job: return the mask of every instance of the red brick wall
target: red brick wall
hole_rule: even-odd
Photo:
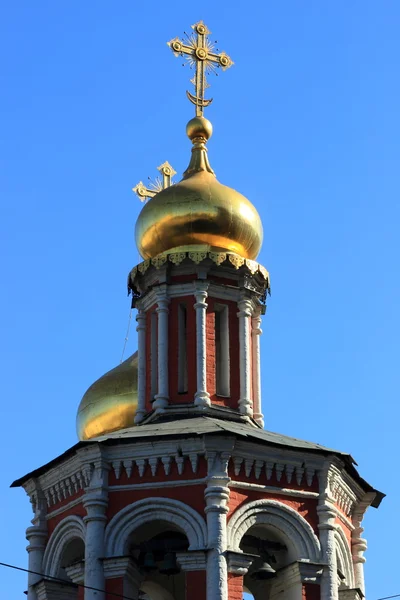
[[[81,517],[86,516],[86,511],[81,503],[66,510],[65,511],[52,518],[47,521],[47,524],[49,536],[51,535],[57,525],[64,519],[68,516],[75,515]]]
[[[206,571],[190,571],[186,573],[186,592],[185,594],[186,600],[205,600],[206,596]]]
[[[314,584],[306,583],[302,585],[302,600],[320,600],[320,586],[316,584]]]
[[[228,600],[242,600],[243,596],[243,576],[232,573],[228,573]]]
[[[117,597],[112,595],[113,594],[118,594],[123,597],[123,591],[124,593],[123,586],[123,579],[124,578],[120,577],[118,578],[108,579],[107,578],[105,587],[106,591],[106,600],[111,600]]]
[[[203,516],[205,506],[204,497],[205,485],[195,485],[193,486],[186,486],[169,488],[157,488],[138,490],[127,490],[115,491],[110,488],[109,497],[109,503],[106,515],[109,520],[123,508],[128,505],[134,502],[151,497],[158,497],[169,498],[179,500],[189,505]]]

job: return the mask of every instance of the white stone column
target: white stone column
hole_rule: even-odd
[[[262,334],[261,325],[261,307],[257,307],[252,316],[252,374],[253,396],[253,418],[262,428],[264,425],[261,403],[261,387],[260,364],[260,335]]]
[[[169,301],[166,290],[158,290],[157,295],[157,306],[156,310],[158,317],[158,390],[153,405],[154,409],[158,412],[163,412],[168,405],[169,399],[168,359],[168,324],[169,312],[168,307]]]
[[[34,587],[37,582],[42,579],[40,573],[42,573],[42,566],[47,537],[48,536],[47,529],[44,525],[33,525],[26,530],[26,537],[29,542],[27,549],[29,556],[28,569],[33,572],[28,573],[28,594],[27,596],[28,600],[37,600],[37,594]]]
[[[251,387],[251,375],[250,370],[251,366],[250,345],[250,321],[253,307],[250,298],[242,298],[238,303],[239,312],[237,313],[239,320],[239,340],[240,374],[240,392],[239,407],[240,413],[244,415],[253,416],[253,409],[250,391]]]
[[[355,529],[352,532],[351,545],[354,573],[354,580],[355,588],[359,588],[365,597],[364,566],[365,560],[364,553],[367,548],[367,544],[366,540],[362,538],[363,528],[361,525],[366,511],[373,501],[375,496],[375,492],[370,492],[365,495],[362,501],[358,503],[353,515],[352,520]]]
[[[208,306],[206,302],[207,297],[208,283],[197,282],[194,295],[196,299],[194,306],[196,313],[196,360],[197,382],[197,389],[194,400],[194,405],[201,407],[206,407],[210,405],[210,396],[207,390],[207,367],[206,362],[207,358],[206,347],[206,311]]]
[[[37,591],[34,587],[36,583],[42,579],[40,574],[43,573],[43,559],[48,536],[47,524],[46,521],[47,503],[42,491],[36,480],[31,479],[23,486],[30,499],[33,508],[34,516],[31,522],[33,524],[26,531],[26,537],[29,543],[27,547],[28,557],[28,569],[40,575],[28,572],[28,592],[27,596],[28,600],[38,600]]]
[[[145,403],[146,401],[146,314],[143,309],[139,308],[136,318],[138,324],[136,329],[138,333],[138,406],[135,418],[135,423],[140,423],[146,413]]]
[[[105,579],[103,565],[102,561],[105,555],[104,538],[104,532],[107,519],[105,514],[108,504],[108,495],[107,491],[108,479],[108,465],[101,460],[97,460],[89,484],[82,502],[87,514],[83,519],[86,526],[85,543],[85,585],[101,590],[105,590]],[[89,589],[85,589],[85,600],[106,600],[105,591],[96,591]]]
[[[223,453],[207,452],[209,477],[205,493],[208,540],[207,565],[207,600],[228,600],[228,587],[227,583],[228,575],[227,560],[225,555],[227,548],[227,514],[229,510],[228,505],[230,491],[228,486],[230,479],[227,475],[227,466],[230,455]]]
[[[334,504],[334,500],[331,494],[331,482],[337,474],[335,468],[328,464],[319,474],[319,486],[321,491],[317,510],[319,521],[318,525],[321,548],[322,560],[325,564],[321,578],[321,600],[338,600],[338,586],[335,529],[336,512]]]

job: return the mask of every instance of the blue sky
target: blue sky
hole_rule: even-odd
[[[191,74],[164,44],[203,18],[219,44],[233,59],[236,66],[210,81],[214,102],[207,114],[215,127],[208,154],[220,181],[240,190],[256,205],[264,221],[265,239],[259,259],[271,272],[273,292],[262,329],[263,406],[267,428],[353,453],[365,478],[388,495],[378,511],[371,509],[365,521],[368,544],[366,575],[369,600],[400,592],[396,551],[400,486],[396,474],[398,450],[399,307],[399,106],[400,4],[395,0],[311,1],[203,3],[172,2],[39,1],[22,0],[3,4],[0,31],[1,56],[1,191],[0,245],[3,289],[0,299],[3,464],[0,497],[3,539],[0,561],[27,566],[24,532],[31,518],[29,503],[22,490],[7,489],[14,479],[53,458],[75,443],[75,413],[83,392],[99,376],[119,362],[128,318],[126,274],[140,260],[134,242],[134,225],[141,206],[130,190],[139,180],[156,174],[156,167],[168,159],[180,175],[188,164],[190,148],[184,128],[193,111],[185,96]],[[3,598],[19,600],[27,582],[24,574],[4,569],[0,571]],[[130,353],[137,349],[134,331],[127,346]]]

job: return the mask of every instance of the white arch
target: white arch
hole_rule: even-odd
[[[71,515],[62,520],[55,528],[47,544],[43,559],[43,573],[57,578],[61,562],[63,552],[68,543],[77,538],[85,542],[85,526],[82,518],[74,515]]]
[[[165,521],[179,527],[187,536],[189,543],[189,550],[205,549],[207,541],[207,530],[205,521],[196,511],[184,503],[174,499],[151,497],[136,502],[125,507],[111,519],[105,530],[105,545],[107,557],[124,555],[126,549],[125,546],[129,536],[135,529],[147,522],[158,520]]]
[[[312,528],[308,522],[292,508],[280,502],[268,499],[249,502],[234,512],[228,524],[228,548],[235,551],[240,551],[239,545],[243,536],[254,524],[267,525],[279,533],[284,537],[288,547],[292,552],[294,560],[305,559],[317,562],[320,558],[320,543]]]
[[[337,556],[337,561],[339,569],[343,572],[345,579],[346,587],[355,588],[354,579],[353,562],[350,547],[347,539],[343,530],[340,526],[337,526],[334,537],[335,537],[336,552]]]

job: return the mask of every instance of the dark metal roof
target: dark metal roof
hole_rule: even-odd
[[[138,427],[129,428],[110,433],[97,438],[93,438],[90,442],[103,442],[115,440],[124,440],[131,441],[148,437],[157,438],[175,436],[187,436],[220,433],[231,434],[251,440],[265,442],[271,445],[304,450],[338,454],[345,457],[350,455],[320,445],[264,430],[246,423],[218,419],[206,416],[198,416],[190,418],[169,420],[162,420]]]

